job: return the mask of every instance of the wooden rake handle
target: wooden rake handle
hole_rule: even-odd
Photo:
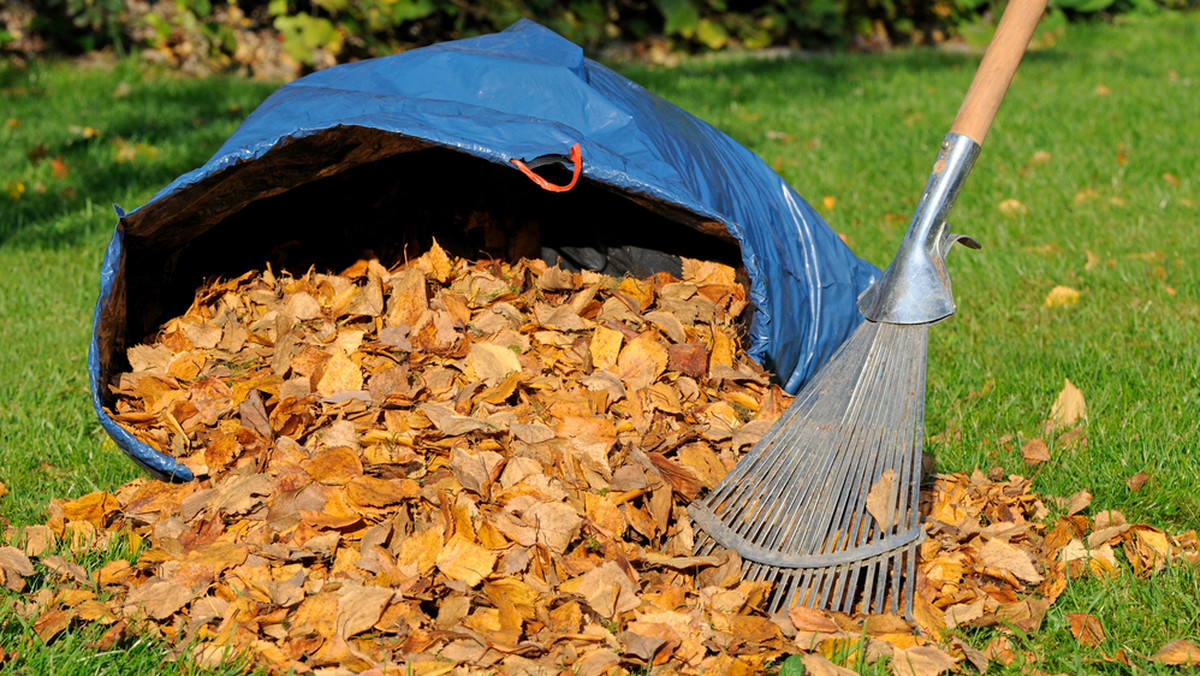
[[[1046,8],[1047,0],[1010,0],[1002,16],[996,31],[968,90],[962,105],[949,131],[964,135],[982,146],[984,140],[1030,41],[1035,28]]]

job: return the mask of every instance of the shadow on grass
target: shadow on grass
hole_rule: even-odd
[[[863,102],[848,103],[875,82],[912,81],[924,87],[963,83],[960,91],[945,91],[939,95],[961,97],[980,62],[982,54],[930,49],[913,49],[882,54],[833,53],[762,56],[750,54],[742,56],[719,56],[697,59],[674,68],[648,67],[630,64],[617,68],[624,74],[668,99],[676,98],[676,93],[703,89],[709,110],[735,102],[747,108],[775,108],[792,96],[797,105],[810,105],[814,97],[820,97],[824,106],[837,108],[839,100],[846,100],[848,107],[862,109]],[[1025,56],[1023,68],[1057,64],[1072,58],[1064,50],[1055,48],[1030,52]]]

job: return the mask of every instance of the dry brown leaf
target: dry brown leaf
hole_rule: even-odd
[[[1083,613],[1068,613],[1067,617],[1071,633],[1080,644],[1086,646],[1095,646],[1101,643],[1105,638],[1105,633],[1099,620],[1091,615]]]
[[[999,539],[989,539],[979,551],[979,557],[986,566],[993,566],[1009,571],[1019,579],[1029,583],[1039,583],[1045,578],[1035,569],[1033,560],[1027,552]]]
[[[624,337],[620,331],[601,325],[596,328],[589,344],[589,352],[595,369],[611,369],[616,366]]]
[[[1067,515],[1073,515],[1085,510],[1090,504],[1092,499],[1091,493],[1085,489],[1081,489],[1067,499]]]
[[[621,613],[636,609],[641,603],[637,595],[637,587],[616,561],[610,561],[592,569],[583,575],[560,584],[560,590],[566,593],[577,594],[586,600],[590,607],[603,617],[611,620]]]
[[[1076,421],[1086,418],[1086,406],[1083,394],[1070,380],[1066,379],[1063,387],[1051,408],[1049,418],[1050,423],[1057,429],[1064,429],[1072,426]]]
[[[53,609],[45,612],[38,617],[33,623],[32,628],[42,642],[47,643],[52,640],[55,636],[65,630],[70,625],[70,614],[67,610]]]
[[[858,672],[838,665],[834,663],[819,653],[806,653],[801,656],[805,669],[805,673],[814,676],[857,676]]]
[[[339,595],[337,606],[337,618],[336,622],[337,632],[342,636],[347,638],[368,630],[379,621],[386,606],[393,598],[392,590],[380,587],[363,586],[352,588]]]
[[[891,467],[882,473],[871,486],[866,499],[866,508],[868,512],[875,520],[879,529],[885,532],[891,528],[895,517],[896,503],[898,494],[895,482],[895,471]]]
[[[553,552],[563,554],[578,535],[583,521],[576,510],[568,504],[556,502],[540,502],[533,505],[525,511],[525,520],[534,527],[537,541],[543,544]]]
[[[316,392],[325,397],[331,397],[341,392],[362,390],[364,381],[360,367],[352,361],[342,349],[335,349],[325,364],[320,379],[316,385]]]
[[[629,392],[635,392],[651,385],[666,368],[668,360],[668,351],[654,331],[644,331],[628,342],[619,354],[617,365],[617,373]]]
[[[1049,450],[1045,442],[1040,438],[1034,438],[1026,442],[1021,449],[1021,453],[1027,466],[1035,466],[1050,460]]]
[[[119,501],[112,495],[104,491],[98,491],[86,495],[76,500],[66,502],[62,504],[63,515],[68,521],[87,521],[100,528],[104,527],[107,519],[115,512],[120,509]]]
[[[1140,471],[1127,479],[1126,484],[1128,488],[1131,492],[1137,492],[1150,479],[1150,475],[1144,471]]]
[[[1177,639],[1166,644],[1151,657],[1154,661],[1170,665],[1200,665],[1200,648],[1191,642],[1183,639]]]
[[[508,347],[489,343],[474,343],[470,346],[466,360],[466,364],[476,374],[477,378],[488,384],[494,384],[502,380],[509,374],[521,371],[521,365],[517,358],[517,352]]]
[[[892,658],[892,665],[893,673],[897,676],[935,676],[956,668],[957,660],[934,646],[916,646],[909,648],[895,651]]]

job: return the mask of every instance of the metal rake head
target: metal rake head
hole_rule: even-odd
[[[702,533],[697,539],[696,553],[709,554],[720,546],[736,550],[743,559],[743,578],[773,582],[770,611],[800,605],[863,613],[900,612],[911,618],[916,551],[924,536],[918,513],[928,327],[864,322],[802,391],[781,418],[708,495],[690,504],[689,512]]]

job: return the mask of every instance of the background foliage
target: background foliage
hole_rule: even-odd
[[[614,44],[632,45],[640,55],[661,58],[674,52],[777,47],[879,50],[897,44],[938,42],[970,32],[970,27],[995,17],[1003,0],[754,0],[487,0],[469,3],[461,0],[89,0],[10,0],[0,11],[0,50],[19,57],[44,53],[80,53],[108,46],[118,52],[141,51],[151,59],[194,70],[238,69],[269,78],[294,75],[349,60],[382,55],[427,44],[501,30],[522,17],[536,20],[589,49]],[[1070,21],[1195,8],[1200,0],[1051,0],[1050,27]]]

